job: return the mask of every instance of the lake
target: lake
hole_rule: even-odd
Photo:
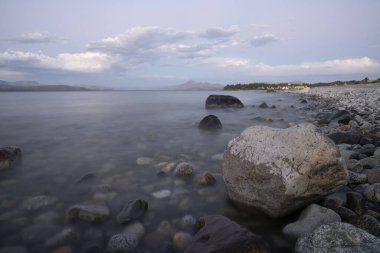
[[[306,114],[297,97],[284,93],[269,93],[258,91],[110,91],[102,92],[0,92],[0,146],[19,146],[22,150],[22,163],[13,169],[0,172],[0,241],[2,246],[26,245],[30,252],[40,252],[44,241],[53,235],[28,241],[26,234],[31,232],[40,233],[44,226],[34,226],[43,223],[41,217],[54,217],[48,222],[61,229],[69,226],[76,228],[83,235],[98,233],[98,245],[104,248],[110,236],[123,230],[125,226],[118,223],[115,217],[125,204],[134,199],[145,199],[149,205],[148,211],[140,221],[146,229],[137,252],[168,252],[171,236],[158,235],[163,221],[173,230],[194,233],[193,229],[183,228],[180,221],[186,214],[197,218],[206,214],[223,214],[260,235],[270,244],[274,252],[292,251],[293,244],[281,235],[281,228],[290,218],[273,219],[241,213],[229,202],[221,174],[222,154],[229,140],[237,136],[246,128],[253,125],[263,125],[286,128],[289,122],[296,123],[305,121]],[[67,222],[64,217],[69,206],[94,199],[104,201],[111,211],[106,221],[93,225],[85,222]],[[226,94],[238,97],[246,107],[241,109],[223,109],[205,110],[205,101],[209,94]],[[195,168],[195,176],[189,179],[178,178],[171,173],[158,173],[163,165],[188,161]],[[222,121],[223,128],[215,133],[197,129],[197,124],[205,115],[214,114]],[[25,210],[25,199],[40,195],[54,197],[54,203],[31,211]],[[199,176],[206,171],[212,173],[216,179],[216,185],[203,186],[198,183]],[[75,244],[74,252],[84,247],[92,238],[84,236],[83,240]],[[170,196],[156,199],[152,194],[163,190],[170,190]],[[277,108],[258,108],[262,101]],[[139,158],[143,163],[137,164]]]

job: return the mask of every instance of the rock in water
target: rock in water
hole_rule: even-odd
[[[258,236],[225,217],[220,215],[211,215],[200,218],[199,222],[203,227],[197,232],[189,243],[184,252],[187,253],[228,253],[232,252],[237,253],[264,253],[269,252],[266,243]]]
[[[348,178],[348,173],[337,149],[333,142],[319,132],[314,125],[306,123],[298,125],[285,129],[279,129],[262,126],[251,127],[244,130],[240,136],[230,141],[224,155],[223,170],[223,176],[230,198],[237,203],[243,206],[261,210],[273,217],[283,216],[292,212],[335,191],[343,185],[347,184]]]
[[[379,252],[380,246],[380,239],[379,239],[363,230],[356,227],[350,224],[340,222],[336,222],[326,225],[322,225],[311,233],[299,238],[296,245],[296,252],[303,253],[338,253],[343,252],[347,253],[366,252]]]
[[[6,169],[10,168],[21,159],[21,149],[16,147],[3,147],[5,148],[0,148],[0,170]]]
[[[74,221],[74,220],[78,219],[91,222],[97,222],[105,220],[109,215],[109,209],[104,203],[92,201],[88,201],[90,202],[86,202],[72,206],[67,210],[66,215],[66,219],[70,221]]]
[[[206,101],[205,105],[206,109],[228,108],[243,108],[244,106],[242,102],[237,98],[233,96],[225,95],[210,95],[206,100]]]
[[[117,216],[118,223],[122,223],[134,220],[139,218],[143,216],[148,208],[148,203],[144,200],[133,200],[126,204]]]
[[[214,115],[209,115],[205,117],[201,120],[201,121],[198,126],[200,129],[207,130],[212,130],[221,129],[222,127],[222,125],[219,119]]]
[[[194,170],[191,164],[186,162],[182,162],[178,164],[174,172],[176,176],[182,176],[184,177],[193,175],[194,171]]]
[[[112,253],[121,252],[126,253],[130,252],[134,252],[135,249],[138,245],[138,239],[136,235],[132,234],[114,234],[110,239],[107,246],[107,251]]]

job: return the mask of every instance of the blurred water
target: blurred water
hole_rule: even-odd
[[[184,91],[126,91],[124,92],[20,92],[0,93],[0,146],[20,146],[23,153],[23,164],[12,170],[0,173],[1,200],[7,204],[0,205],[0,215],[19,208],[25,198],[41,194],[53,196],[59,198],[59,203],[54,209],[62,218],[59,223],[65,226],[64,213],[67,206],[93,198],[94,190],[98,185],[106,183],[112,186],[117,195],[115,199],[106,202],[111,209],[111,215],[115,216],[123,204],[133,198],[144,198],[150,203],[149,214],[144,223],[148,231],[155,229],[162,219],[173,220],[189,213],[197,217],[209,213],[221,213],[227,215],[229,206],[220,172],[222,161],[213,159],[213,155],[223,153],[229,140],[239,135],[246,127],[259,124],[285,128],[289,122],[300,122],[304,119],[303,111],[297,109],[300,105],[296,98],[283,93],[269,93],[257,91]],[[203,188],[192,180],[181,183],[174,176],[158,177],[156,164],[164,161],[171,162],[187,161],[193,164],[198,175],[207,170],[215,174],[218,183],[213,187]],[[205,110],[205,100],[209,94],[228,94],[238,97],[246,106],[242,109]],[[278,234],[281,225],[276,225],[278,221],[247,219],[245,225],[258,231],[269,241],[275,240],[272,236],[282,237]],[[187,191],[182,198],[187,197],[191,203],[187,211],[178,207],[180,200],[173,199],[155,200],[150,192],[168,188],[173,192],[181,190]],[[216,132],[200,131],[196,124],[207,114],[214,114],[222,121],[223,129]],[[121,229],[112,218],[108,223],[100,225],[109,235]],[[95,173],[95,177],[89,182],[78,185],[73,182],[87,172]],[[154,161],[152,165],[139,166],[135,163],[138,157],[151,157]],[[275,109],[262,109],[257,106],[264,101],[270,106],[275,105]],[[147,245],[141,244],[142,251]],[[167,205],[174,207],[168,210]],[[230,216],[236,220],[240,218]]]

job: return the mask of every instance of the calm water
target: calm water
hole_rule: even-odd
[[[0,173],[0,227],[1,246],[18,245],[25,245],[32,251],[39,251],[35,244],[26,244],[17,234],[38,221],[34,217],[52,211],[60,217],[54,222],[61,227],[73,226],[83,233],[92,229],[100,229],[104,234],[101,245],[105,246],[110,235],[120,232],[124,227],[116,222],[115,217],[125,203],[136,198],[148,200],[149,210],[142,221],[146,231],[138,252],[160,252],[163,241],[153,240],[157,227],[163,219],[169,221],[176,231],[183,231],[176,221],[188,213],[196,217],[206,214],[224,214],[262,236],[273,246],[274,251],[280,251],[285,248],[292,247],[292,243],[283,238],[280,231],[284,221],[248,216],[238,212],[228,202],[221,175],[221,167],[222,161],[218,158],[225,148],[229,140],[239,135],[246,127],[259,124],[285,128],[289,122],[303,122],[305,115],[297,98],[281,93],[269,93],[253,91],[235,92],[212,92],[129,91],[123,92],[30,92],[0,93],[0,146],[18,146],[22,148],[23,156],[22,164],[11,170]],[[84,222],[68,223],[64,219],[66,207],[96,198],[97,189],[103,185],[109,185],[113,194],[105,201],[111,212],[110,217],[103,223],[91,225]],[[186,161],[193,164],[196,174],[192,179],[186,180],[179,179],[172,175],[157,176],[158,164],[164,162],[177,162]],[[203,105],[209,94],[229,94],[237,97],[246,105],[244,109],[206,110]],[[26,198],[42,194],[59,198],[55,205],[31,213],[23,211],[21,207]],[[207,132],[197,129],[197,123],[207,114],[216,114],[223,124],[223,129],[217,132]],[[212,172],[217,180],[216,185],[207,187],[197,184],[197,176],[206,170]],[[155,199],[151,193],[164,189],[171,190],[172,196],[162,199]],[[150,165],[137,165],[136,160],[140,157],[148,157],[154,159]],[[74,182],[87,172],[96,175],[87,181],[79,184]],[[257,106],[264,100],[270,105],[275,105],[277,109],[262,109]],[[79,244],[77,250],[84,245]],[[169,235],[165,240],[170,241]]]

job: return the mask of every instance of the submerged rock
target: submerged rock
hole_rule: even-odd
[[[119,252],[125,253],[134,252],[135,248],[137,248],[138,244],[138,239],[136,235],[132,234],[114,234],[110,239],[107,246],[107,251],[113,253],[121,253]]]
[[[260,104],[259,107],[260,108],[268,108],[268,106],[266,102],[264,102]]]
[[[192,238],[192,235],[188,233],[184,232],[177,232],[173,237],[173,244],[176,248],[180,250],[184,250],[186,247],[190,242]]]
[[[194,170],[192,165],[190,163],[182,162],[183,163],[179,163],[175,169],[174,173],[175,173],[176,176],[189,176],[193,175]]]
[[[302,211],[298,219],[294,222],[287,225],[283,228],[283,233],[288,236],[295,239],[301,236],[311,232],[316,228],[321,225],[339,221],[341,221],[340,217],[337,213],[330,209],[320,206],[316,204],[311,204],[306,208]]]
[[[198,126],[200,129],[207,130],[213,130],[220,129],[222,128],[222,124],[217,116],[213,115],[209,115],[205,117],[201,120],[201,121]]]
[[[258,236],[225,217],[220,215],[212,215],[203,217],[199,221],[199,223],[202,227],[194,236],[189,243],[184,252],[187,253],[228,253],[232,252],[237,253],[265,253],[269,252],[268,248],[265,242]]]
[[[161,199],[169,197],[171,195],[171,191],[167,189],[162,189],[164,190],[157,191],[152,193],[152,196],[157,199]]]
[[[126,204],[117,216],[117,222],[122,223],[134,220],[139,218],[143,216],[147,210],[148,208],[148,203],[144,200],[133,200]]]
[[[7,169],[11,168],[11,167],[19,161],[20,161],[21,157],[21,149],[17,147],[2,147],[4,148],[0,148],[0,170]]]
[[[322,225],[311,233],[299,238],[296,245],[296,252],[303,253],[339,253],[343,252],[347,253],[366,252],[379,252],[380,246],[380,239],[379,239],[363,230],[350,224],[340,222],[337,222],[325,225]]]
[[[205,105],[206,109],[226,108],[243,108],[244,106],[242,102],[237,98],[233,96],[225,95],[210,95],[206,100]]]
[[[74,221],[74,220],[78,219],[91,222],[99,222],[105,220],[109,215],[109,210],[107,206],[103,203],[101,202],[95,202],[90,201],[92,202],[86,202],[69,207],[66,213],[66,219],[70,221]]]
[[[134,234],[140,239],[144,236],[145,232],[145,227],[140,222],[136,221],[129,224],[123,229],[122,233],[125,234]]]
[[[47,207],[52,205],[56,203],[57,201],[58,200],[54,197],[52,197],[44,195],[40,195],[32,197],[31,197],[27,199],[23,202],[22,207],[23,209],[29,211],[33,211]]]
[[[207,171],[203,173],[199,179],[199,184],[204,185],[210,185],[215,184],[216,180],[214,176],[209,172],[207,172]]]
[[[226,184],[229,196],[234,201],[243,206],[261,210],[273,217],[279,217],[290,213],[337,190],[348,182],[348,172],[341,160],[337,147],[327,138],[318,131],[313,124],[301,124],[285,129],[279,129],[262,126],[251,127],[244,130],[240,136],[229,142],[225,155],[223,165],[223,178]]]

